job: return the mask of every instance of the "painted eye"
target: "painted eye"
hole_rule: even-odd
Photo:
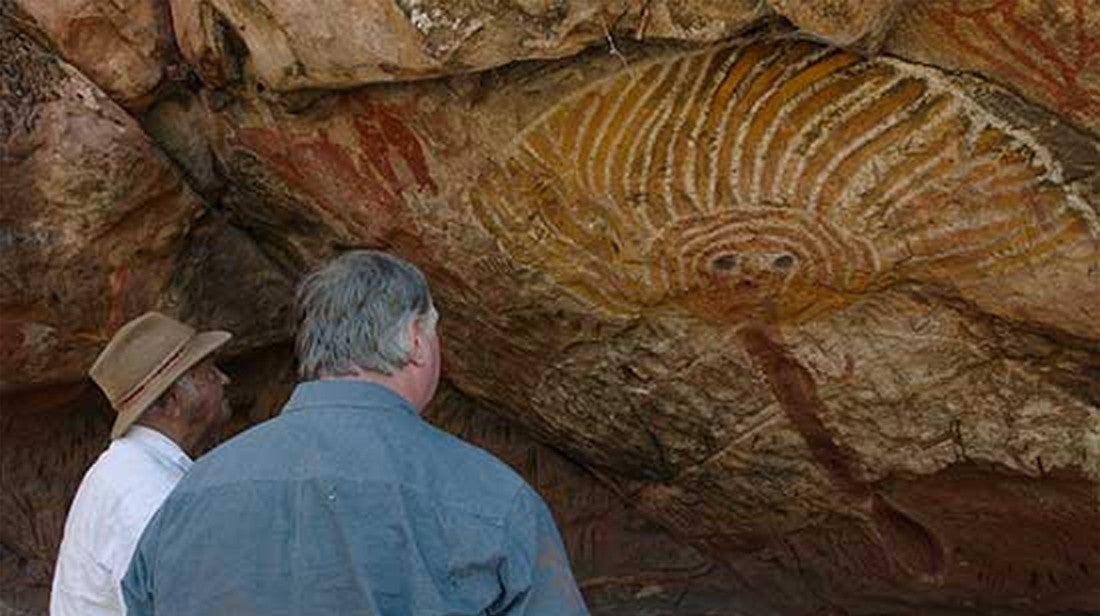
[[[787,254],[778,256],[774,259],[773,264],[776,268],[784,270],[790,269],[794,266],[796,261],[794,257]]]
[[[718,270],[727,271],[732,270],[737,264],[737,257],[734,255],[723,255],[716,258],[712,263],[713,267]]]

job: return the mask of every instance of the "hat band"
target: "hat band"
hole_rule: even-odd
[[[126,393],[117,403],[116,409],[120,411],[141,394],[149,384],[159,376],[165,373],[182,355],[189,342],[195,338],[194,334],[189,338],[184,340],[147,375],[137,384]]]

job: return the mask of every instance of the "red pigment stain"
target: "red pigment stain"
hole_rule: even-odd
[[[420,141],[416,134],[402,122],[390,107],[368,100],[360,100],[358,103],[362,113],[355,115],[354,124],[359,135],[361,145],[360,152],[369,164],[395,185],[402,184],[390,163],[395,158],[403,162],[411,173],[418,188],[436,191],[436,186],[431,177]]]
[[[304,193],[312,204],[330,217],[347,224],[351,222],[347,217],[347,210],[361,206],[362,202],[376,196],[377,189],[366,182],[358,190],[349,192],[345,180],[341,182],[340,177],[349,175],[348,164],[354,168],[354,163],[334,145],[330,142],[327,135],[287,135],[280,131],[264,128],[245,128],[236,132],[236,141],[247,149],[254,152],[291,188]],[[377,200],[373,207],[393,205],[387,200]]]
[[[749,326],[740,331],[741,343],[753,362],[764,375],[776,399],[793,426],[807,444],[814,462],[823,470],[835,488],[849,497],[869,518],[878,536],[883,553],[908,573],[926,576],[936,576],[944,570],[944,549],[934,534],[871,487],[855,478],[850,461],[821,419],[826,409],[817,392],[816,383],[809,371],[777,341],[761,326]]]
[[[26,342],[20,326],[20,322],[6,319],[0,319],[0,354],[9,359],[17,354]]]
[[[129,271],[125,266],[120,266],[111,273],[108,280],[109,288],[110,306],[106,329],[111,332],[115,331],[124,324],[126,315],[126,302],[129,285]]]
[[[436,190],[420,142],[414,131],[407,127],[390,107],[369,101],[354,101],[357,113],[351,118],[353,146],[345,146],[333,135],[334,128],[325,126],[306,131],[289,128],[242,128],[235,133],[235,142],[260,156],[291,188],[301,191],[320,209],[362,238],[374,237],[387,228],[404,209],[403,193],[411,188],[418,190]]]
[[[1068,25],[1071,31],[1056,35],[1035,27],[1035,20],[1023,17],[1018,0],[1006,0],[968,11],[957,1],[928,8],[931,19],[956,46],[980,59],[1009,80],[1044,92],[1065,112],[1078,120],[1088,120],[1100,113],[1100,100],[1082,84],[1082,74],[1100,55],[1100,36],[1088,29],[1088,21],[1085,17],[1085,0],[1073,0],[1074,19]],[[984,38],[979,42],[969,33],[972,29],[982,32]]]

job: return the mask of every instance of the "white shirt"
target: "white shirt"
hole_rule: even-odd
[[[113,616],[126,614],[120,586],[137,543],[146,525],[173,488],[191,466],[193,461],[170,439],[157,431],[140,426],[132,426],[124,436],[113,441],[86,473],[78,489],[67,518],[51,591],[50,616]]]

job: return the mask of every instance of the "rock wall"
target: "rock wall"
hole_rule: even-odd
[[[293,283],[310,266],[348,247],[381,247],[413,259],[429,274],[440,310],[448,391],[432,414],[444,427],[483,443],[530,476],[555,507],[578,571],[603,614],[676,607],[663,598],[681,593],[697,613],[1051,614],[1100,611],[1100,338],[1095,305],[1100,293],[1100,137],[1097,133],[1096,2],[752,2],[457,3],[356,1],[339,13],[296,2],[150,1],[127,4],[136,16],[170,15],[172,28],[97,29],[110,57],[150,48],[143,86],[120,85],[58,15],[76,13],[0,4],[6,63],[2,87],[5,262],[13,263],[0,299],[5,467],[0,495],[14,503],[0,541],[5,579],[45,583],[66,497],[97,444],[91,411],[74,404],[80,375],[117,322],[153,306],[236,333],[238,421],[258,422],[274,409],[290,377],[268,377],[289,334],[287,311]],[[34,466],[53,455],[38,434],[85,443],[69,462]],[[79,9],[100,24],[121,9],[84,1]]]
[[[52,54],[9,18],[0,23],[0,54],[4,59],[3,88],[0,92],[0,150],[2,209],[0,213],[0,243],[4,250],[4,268],[0,283],[0,386],[8,387],[77,381],[116,328],[143,306],[155,305],[170,276],[171,263],[203,205],[138,123],[79,72]]]

